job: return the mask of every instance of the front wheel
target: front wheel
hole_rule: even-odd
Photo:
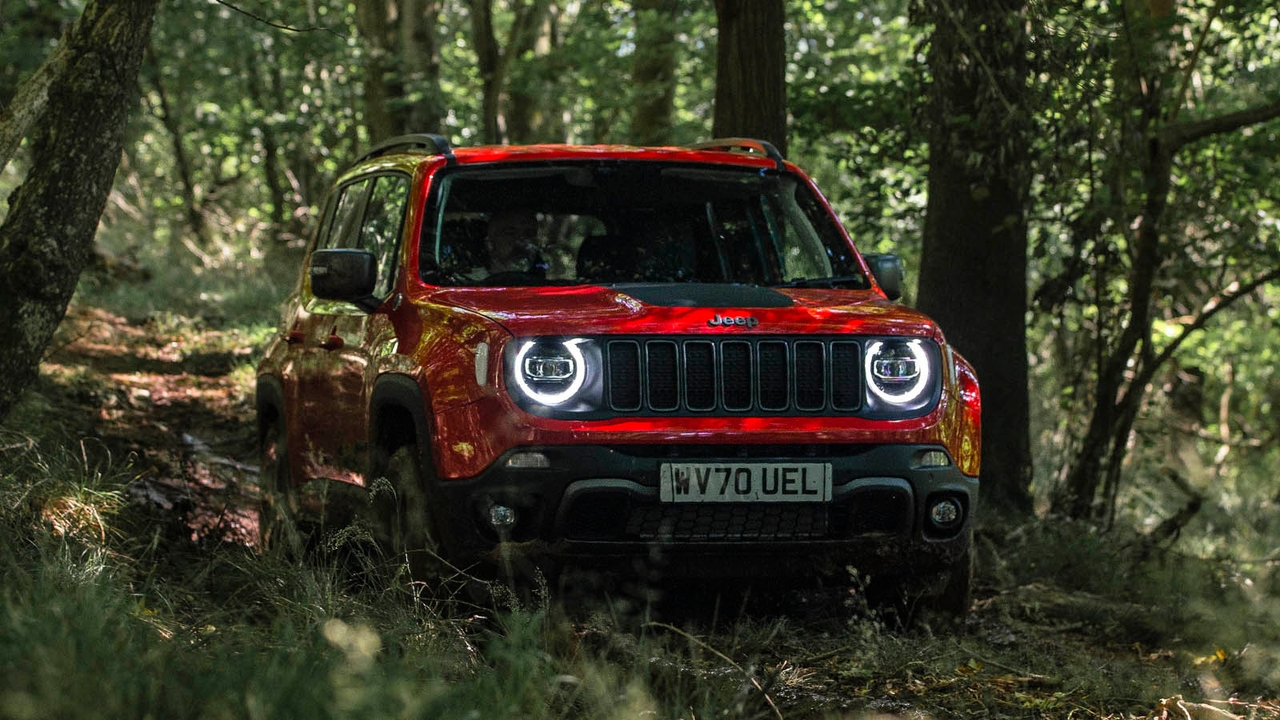
[[[972,601],[972,586],[974,574],[974,557],[971,544],[961,557],[950,567],[948,579],[943,591],[932,600],[931,605],[938,610],[951,616],[962,617],[969,612]]]
[[[259,509],[259,547],[264,551],[284,549],[297,555],[301,553],[306,541],[299,525],[299,502],[297,493],[293,490],[286,429],[282,420],[277,418],[263,423],[260,435]]]
[[[412,579],[417,582],[428,582],[439,577],[442,567],[437,534],[434,529],[422,471],[422,459],[415,444],[409,443],[394,449],[376,468],[370,490],[379,526],[379,542],[395,562],[407,568]]]

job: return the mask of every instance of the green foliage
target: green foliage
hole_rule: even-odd
[[[821,186],[857,244],[864,252],[894,252],[903,256],[908,267],[918,267],[925,195],[925,138],[914,119],[923,94],[923,66],[916,62],[916,48],[922,40],[922,31],[907,24],[906,1],[892,0],[860,5],[856,12],[848,12],[837,2],[804,2],[791,11],[790,43],[794,47],[788,69],[788,103],[793,116],[793,154]]]
[[[32,394],[9,423],[43,439],[0,435],[0,572],[0,716],[128,716],[380,717],[460,715],[554,717],[769,715],[748,676],[806,689],[803,671],[751,667],[788,629],[745,625],[730,632],[733,668],[690,637],[605,616],[574,632],[543,609],[514,613],[482,633],[395,588],[353,588],[337,563],[293,564],[240,549],[195,547],[124,501],[134,469],[63,426],[58,400]],[[1280,391],[1280,292],[1275,283],[1252,292],[1188,337],[1146,387],[1133,431],[1123,439],[1125,463],[1110,530],[1049,520],[991,541],[985,559],[986,598],[1028,642],[976,645],[977,636],[900,635],[860,620],[791,661],[835,649],[839,693],[914,696],[898,670],[945,681],[955,713],[996,706],[973,680],[999,663],[1058,681],[1045,692],[1017,689],[1022,712],[1056,712],[1092,697],[1138,697],[1139,713],[1209,667],[1235,687],[1275,693],[1280,610],[1274,600]],[[346,0],[240,2],[256,16],[304,30],[282,30],[216,3],[171,0],[162,7],[140,86],[144,97],[98,240],[106,268],[82,281],[80,299],[192,336],[208,326],[240,328],[239,346],[255,345],[272,331],[279,299],[297,280],[299,252],[332,178],[367,140],[362,103],[366,53]],[[1031,4],[1034,190],[1029,200],[1032,388],[1037,490],[1043,510],[1081,448],[1087,414],[1096,404],[1100,364],[1132,321],[1135,227],[1149,215],[1146,154],[1152,134],[1172,123],[1214,117],[1270,100],[1280,82],[1280,27],[1273,2],[1180,1],[1170,18],[1149,18],[1149,3],[1088,2],[1068,7]],[[812,173],[863,251],[896,252],[918,267],[928,165],[919,108],[927,85],[922,54],[927,30],[910,23],[907,0],[860,3],[808,0],[788,5],[788,96],[793,159]],[[1163,215],[1152,329],[1135,351],[1135,363],[1170,346],[1214,297],[1280,264],[1276,121],[1197,141],[1178,154]],[[538,140],[626,143],[633,99],[634,11],[626,1],[557,4],[542,45],[509,61],[505,93],[532,98]],[[676,19],[677,77],[672,143],[703,139],[709,132],[714,93],[715,15],[709,4],[682,2]],[[468,2],[446,0],[436,30],[444,118],[438,130],[462,145],[480,137],[482,93]],[[0,101],[7,97],[76,14],[75,3],[1,2]],[[1144,666],[1103,664],[1039,641],[1033,629],[1048,623],[1141,642],[1174,639],[1183,678]],[[101,377],[69,370],[67,392],[107,397]],[[1160,543],[1150,535],[1194,498],[1199,508]],[[496,1],[498,40],[507,42],[518,3]],[[0,175],[0,197],[21,183],[20,166]],[[1062,601],[1069,588],[1104,600]],[[982,378],[987,392],[999,392],[999,378]]]
[[[46,54],[50,52],[67,26],[75,19],[79,11],[79,7],[69,7],[73,3],[32,0],[21,0],[16,2],[0,4],[0,107],[7,107],[19,83],[35,70]]]
[[[1035,304],[1032,359],[1034,422],[1043,444],[1037,456],[1038,489],[1046,499],[1069,468],[1098,445],[1084,442],[1085,425],[1078,420],[1115,396],[1142,404],[1131,434],[1119,427],[1118,449],[1103,467],[1113,467],[1128,454],[1122,493],[1098,499],[1139,524],[1153,525],[1187,501],[1175,484],[1150,481],[1172,470],[1221,504],[1213,477],[1273,472],[1279,457],[1274,439],[1260,439],[1253,408],[1268,403],[1278,384],[1270,365],[1251,358],[1275,352],[1275,333],[1266,333],[1275,304],[1274,290],[1252,292],[1200,329],[1195,319],[1225,294],[1276,267],[1280,259],[1280,234],[1274,214],[1275,154],[1262,148],[1276,136],[1276,121],[1213,135],[1176,151],[1167,197],[1154,183],[1163,175],[1150,151],[1171,127],[1217,117],[1271,99],[1266,83],[1275,76],[1280,42],[1274,13],[1255,3],[1179,3],[1173,16],[1153,19],[1139,4],[1086,4],[1078,10],[1039,8],[1037,48],[1040,138],[1036,148],[1038,168],[1032,201],[1031,289]],[[1151,383],[1099,391],[1112,357],[1132,375],[1153,368]],[[1147,270],[1155,273],[1149,334],[1130,296]],[[1154,226],[1160,238],[1154,267],[1138,255],[1139,227]],[[1159,369],[1148,363],[1185,333],[1190,337]],[[1130,327],[1138,329],[1139,345],[1128,350],[1123,342]],[[1197,457],[1168,451],[1170,446],[1189,446]],[[1192,411],[1184,400],[1198,395],[1200,407]]]
[[[690,683],[676,669],[683,660],[644,635],[596,618],[593,634],[617,633],[625,650],[621,664],[604,659],[610,647],[585,644],[564,618],[535,609],[486,615],[448,615],[437,601],[421,598],[382,567],[383,559],[368,548],[348,546],[344,555],[319,555],[304,563],[245,547],[191,543],[179,517],[153,514],[147,505],[126,500],[137,473],[128,460],[113,459],[92,445],[77,455],[11,430],[0,435],[0,544],[9,549],[0,560],[0,715],[13,718],[248,717],[298,718],[633,717],[642,715],[756,717],[757,704],[745,704],[740,676]],[[671,657],[653,670],[647,664],[655,656]],[[29,406],[24,423],[42,414]]]

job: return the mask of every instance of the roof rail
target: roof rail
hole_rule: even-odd
[[[779,171],[784,170],[784,158],[776,146],[769,142],[764,140],[748,138],[734,137],[730,138],[718,138],[686,146],[691,149],[702,150],[716,150],[729,152],[738,151],[749,153],[762,154],[775,162]]]
[[[431,154],[445,155],[450,165],[456,161],[451,144],[444,136],[432,133],[418,133],[392,137],[377,144],[356,159],[353,164],[391,153],[397,150],[425,149]]]

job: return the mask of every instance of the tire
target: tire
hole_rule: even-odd
[[[263,552],[284,551],[300,556],[306,543],[306,538],[300,528],[298,495],[292,486],[292,481],[286,429],[282,420],[277,418],[264,423],[260,434],[259,513],[259,547]]]
[[[952,565],[947,582],[942,592],[930,601],[931,606],[942,613],[957,617],[962,617],[968,614],[972,601],[972,587],[974,572],[974,558],[971,544],[961,557]]]
[[[415,444],[408,443],[383,454],[383,459],[375,470],[370,490],[378,524],[378,539],[384,550],[398,567],[407,568],[412,581],[430,584],[439,578],[443,567],[437,533],[434,526],[422,470],[422,459]]]

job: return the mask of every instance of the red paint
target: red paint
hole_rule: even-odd
[[[606,287],[438,288],[420,281],[418,247],[431,181],[446,164],[444,158],[404,155],[377,161],[380,168],[400,170],[413,178],[395,287],[392,296],[370,315],[347,307],[336,314],[318,311],[305,276],[285,314],[280,335],[258,370],[282,380],[292,459],[307,477],[325,476],[359,483],[350,470],[368,462],[368,399],[377,378],[384,373],[408,374],[422,387],[437,474],[444,479],[473,477],[511,447],[534,445],[711,443],[756,445],[808,443],[856,444],[937,443],[947,447],[962,473],[976,478],[980,468],[980,396],[973,368],[947,346],[937,326],[920,312],[887,301],[879,290],[781,290],[795,302],[790,308],[697,308],[649,306]],[[908,420],[872,420],[856,417],[621,417],[593,421],[547,419],[524,412],[506,394],[502,364],[504,347],[515,337],[542,335],[592,336],[615,335],[874,335],[932,338],[944,347],[942,400],[927,416]],[[679,161],[773,169],[774,162],[759,156],[668,148],[544,146],[457,149],[457,164],[605,158]],[[708,321],[721,314],[753,316],[758,326],[709,326]],[[477,383],[475,357],[482,343],[490,347],[484,383]],[[787,170],[816,190],[799,169],[787,163]]]

